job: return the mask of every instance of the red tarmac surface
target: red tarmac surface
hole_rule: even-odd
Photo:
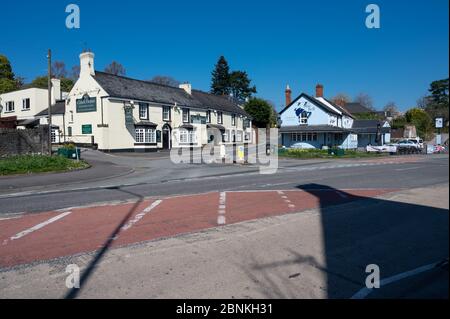
[[[225,206],[219,207],[220,192],[174,197],[146,199],[136,203],[96,206],[24,215],[18,218],[0,220],[0,267],[3,268],[87,252],[95,251],[103,247],[113,237],[111,248],[116,247],[218,227],[218,218],[221,210],[227,225],[239,222],[303,211],[310,209],[345,203],[363,198],[379,196],[396,190],[383,189],[369,190],[308,190],[226,192]],[[50,223],[44,223],[54,217],[70,211],[69,215]],[[152,204],[157,206],[148,209]]]

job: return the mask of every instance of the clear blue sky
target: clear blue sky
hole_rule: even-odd
[[[46,72],[46,49],[52,47],[54,60],[64,60],[68,69],[78,63],[78,56],[85,44],[96,53],[96,69],[101,70],[114,59],[125,65],[128,76],[147,80],[155,75],[170,75],[181,81],[190,81],[195,88],[209,91],[211,71],[219,56],[224,54],[232,69],[246,70],[258,89],[258,96],[271,100],[280,108],[284,103],[284,91],[286,84],[290,84],[294,95],[304,92],[313,94],[316,82],[323,83],[327,98],[343,91],[353,97],[361,91],[371,95],[377,108],[382,108],[388,101],[394,101],[403,110],[415,105],[417,99],[426,94],[431,81],[448,77],[449,41],[448,0],[421,0],[417,1],[397,0],[382,1],[370,0],[315,1],[311,0],[233,1],[137,1],[72,1],[81,7],[81,27],[78,31],[65,28],[65,8],[71,1],[32,1],[17,0],[2,3],[2,27],[0,54],[5,54],[11,60],[15,73],[28,81]],[[377,3],[381,9],[381,29],[366,29],[365,24],[365,6],[371,3]]]

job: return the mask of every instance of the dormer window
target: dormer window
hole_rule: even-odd
[[[308,114],[309,116],[308,112],[304,111],[300,113],[299,120],[301,125],[307,125],[308,123]]]

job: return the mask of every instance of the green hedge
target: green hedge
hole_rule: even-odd
[[[384,154],[370,153],[366,152],[362,152],[354,150],[345,150],[345,155],[341,156],[332,155],[328,154],[328,150],[314,149],[279,149],[279,156],[284,157],[304,159],[321,158],[353,158],[368,157],[372,157],[387,156]]]

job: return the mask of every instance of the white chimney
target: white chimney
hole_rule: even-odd
[[[51,89],[51,104],[53,105],[55,104],[57,100],[61,100],[62,99],[61,92],[61,88],[60,79],[52,78],[51,81],[52,86]]]
[[[88,75],[94,76],[95,75],[94,62],[94,53],[90,52],[84,52],[80,54],[80,78],[85,76]]]
[[[182,83],[184,84],[180,84],[179,87],[180,88],[186,91],[186,94],[187,92],[190,96],[192,93],[192,88],[190,83]]]

